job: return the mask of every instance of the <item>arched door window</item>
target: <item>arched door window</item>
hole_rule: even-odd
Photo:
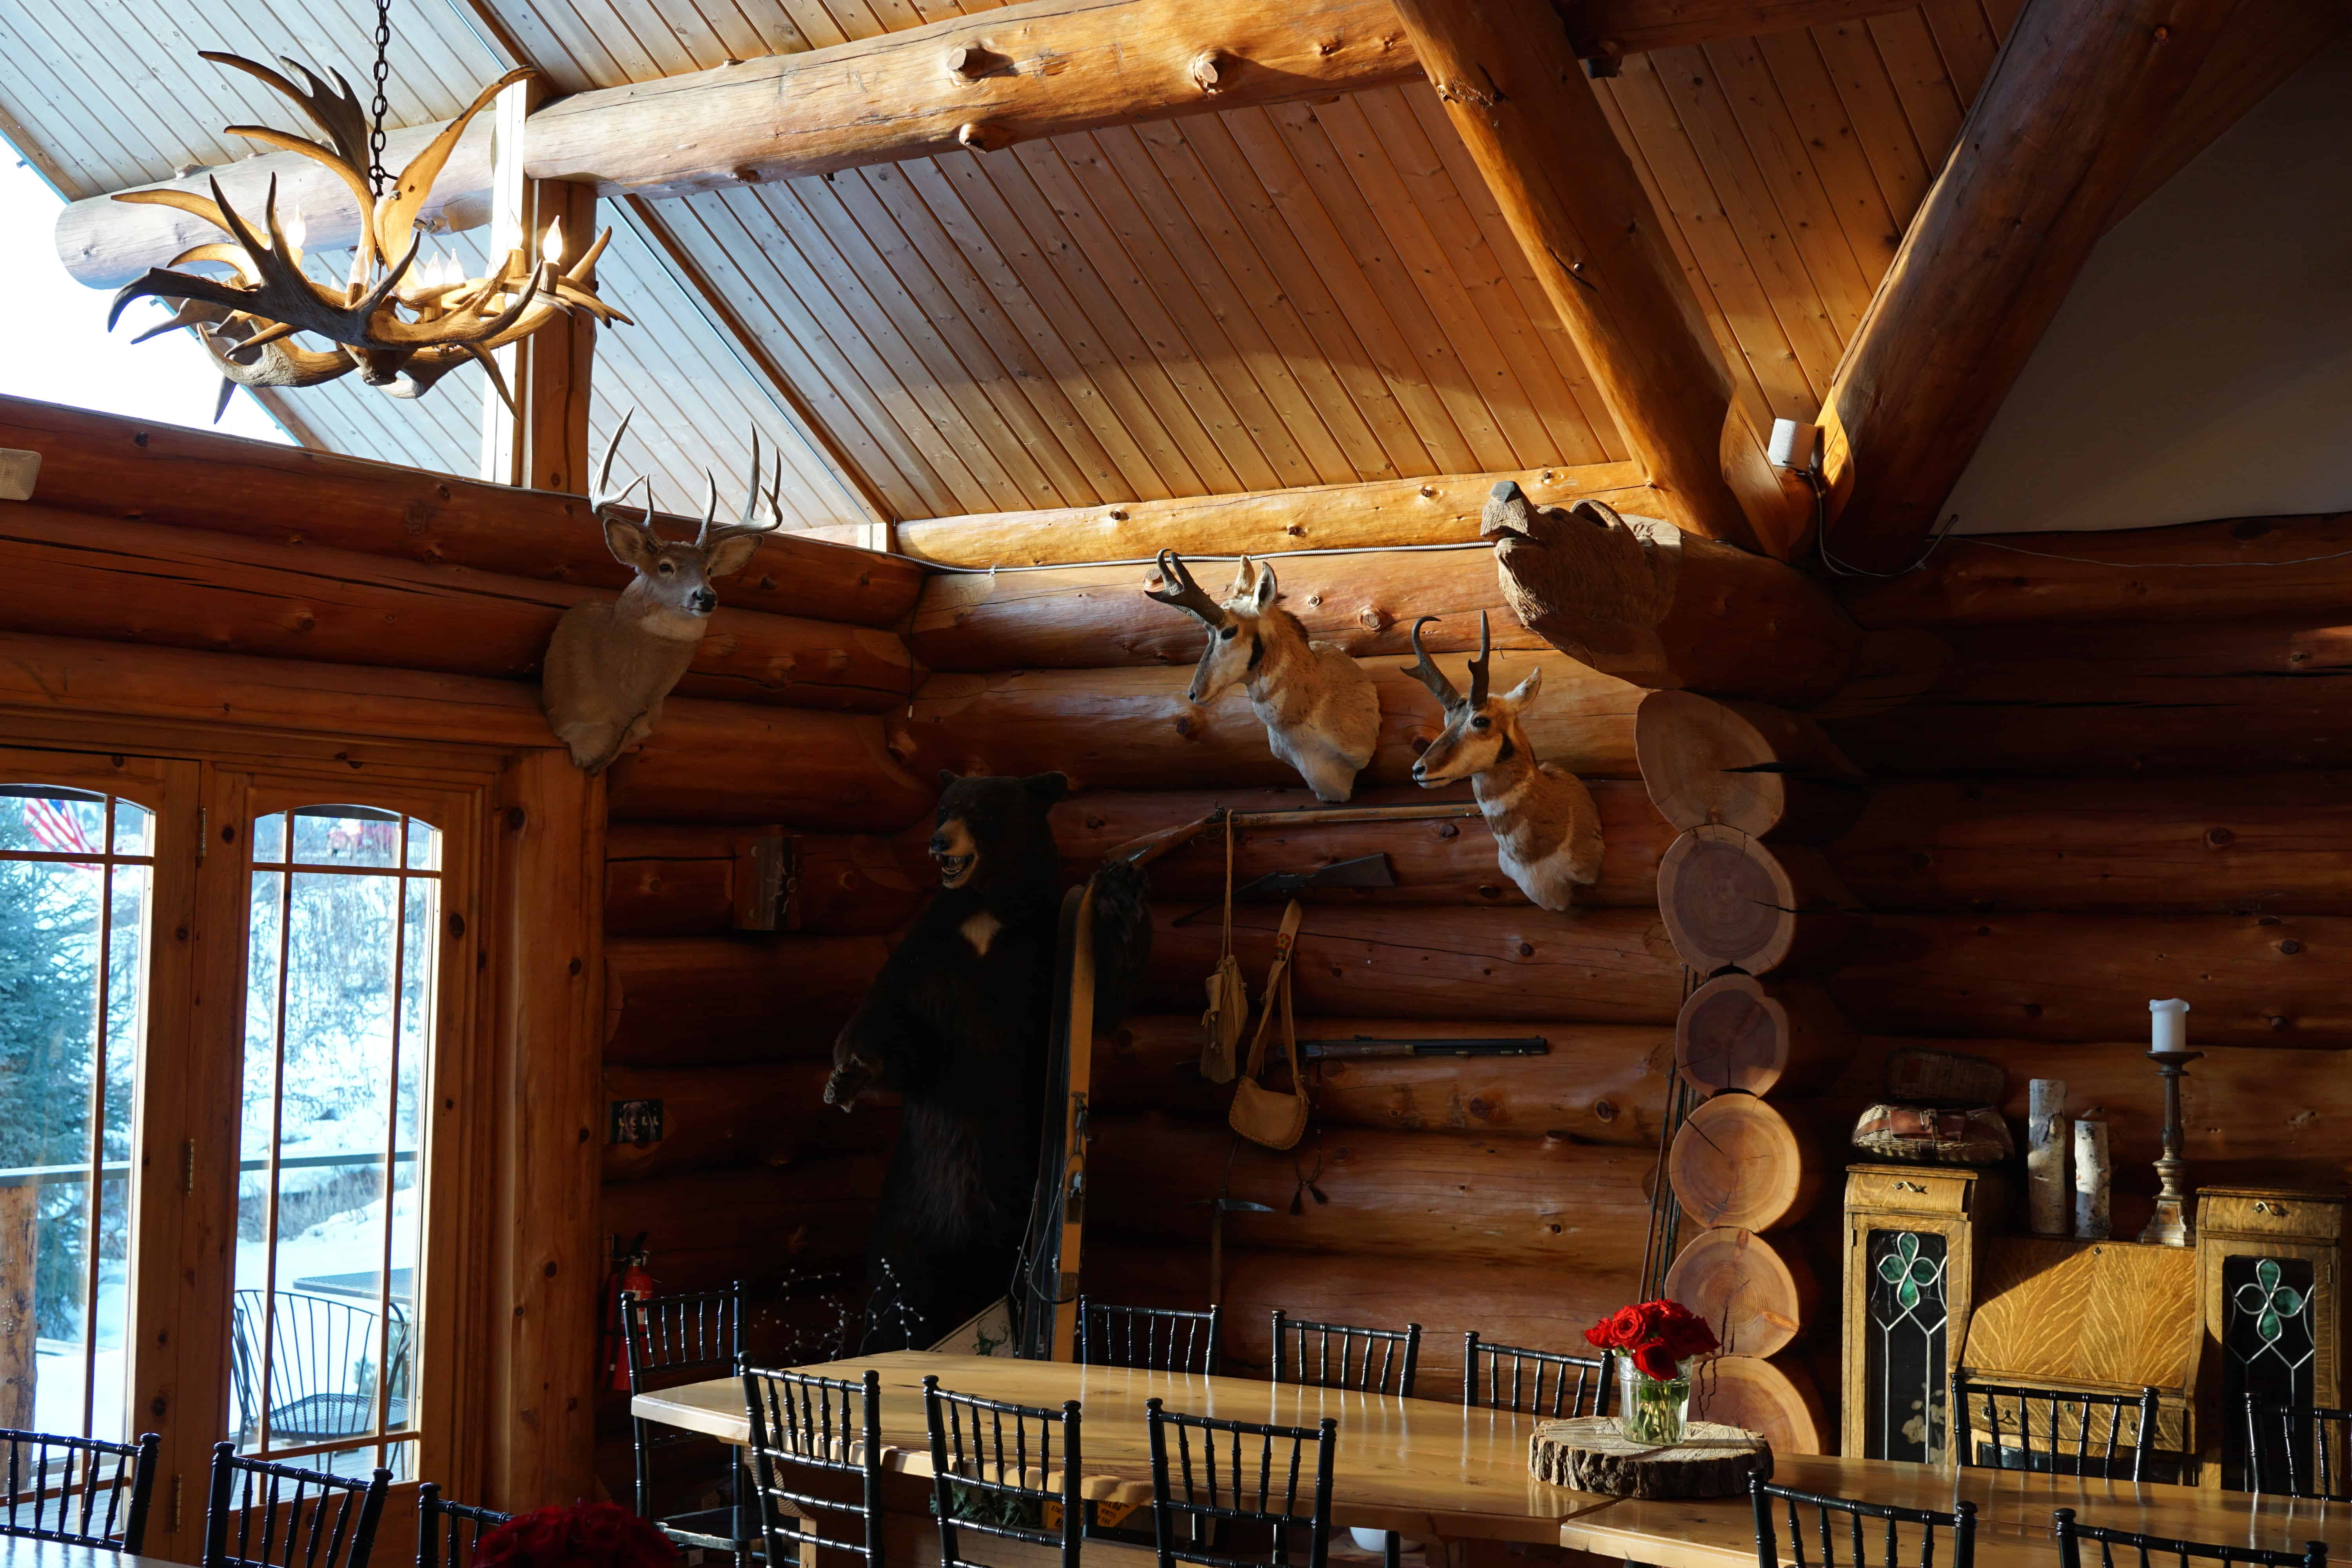
[[[443,836],[433,825],[400,812],[360,804],[299,805],[253,818],[232,1341],[231,1437],[245,1450],[362,1474],[383,1463],[403,1479],[415,1476],[423,1307],[425,1086],[438,1011]]]

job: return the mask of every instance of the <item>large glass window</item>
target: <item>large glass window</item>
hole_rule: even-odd
[[[253,820],[237,1234],[232,1314],[232,1437],[245,1449],[360,1473],[385,1464],[402,1479],[414,1477],[422,1301],[423,1110],[437,1005],[442,835],[425,821],[362,805],[318,805]]]
[[[110,793],[38,784],[0,784],[0,1103],[9,1110],[0,1120],[0,1426],[120,1439],[126,1434],[125,1331],[131,1253],[130,1191],[138,1065],[145,1024],[155,819],[149,808]]]

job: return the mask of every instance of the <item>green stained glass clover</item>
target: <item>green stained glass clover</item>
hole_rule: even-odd
[[[1939,1269],[1934,1260],[1920,1258],[1918,1237],[1907,1232],[1895,1236],[1893,1250],[1880,1259],[1876,1269],[1883,1279],[1894,1286],[1896,1302],[1906,1310],[1916,1308],[1923,1298],[1922,1286],[1933,1283]]]
[[[2283,1283],[2281,1268],[2275,1259],[2263,1258],[2255,1262],[2255,1280],[2240,1286],[2235,1294],[2239,1310],[2254,1316],[2257,1334],[2266,1344],[2277,1342],[2283,1336],[2285,1321],[2301,1316],[2306,1304],[2303,1292]]]

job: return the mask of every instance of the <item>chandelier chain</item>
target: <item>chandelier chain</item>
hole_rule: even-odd
[[[369,177],[372,192],[381,197],[387,181],[383,160],[386,144],[385,121],[388,110],[388,52],[391,37],[389,20],[390,0],[375,0],[376,23],[373,38],[374,55],[373,65],[373,93]]]

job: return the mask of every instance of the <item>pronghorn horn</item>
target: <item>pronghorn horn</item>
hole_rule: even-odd
[[[1470,684],[1468,702],[1473,709],[1484,706],[1488,695],[1491,656],[1491,642],[1487,614],[1481,610],[1481,644],[1478,657],[1468,663]]]
[[[1419,637],[1420,626],[1441,617],[1425,616],[1415,620],[1408,635],[1418,662],[1405,672],[1419,681],[1436,697],[1444,710],[1450,713],[1462,704],[1460,694],[1434,663],[1422,645]]]
[[[1175,551],[1164,548],[1158,552],[1157,563],[1163,587],[1160,591],[1145,588],[1147,597],[1192,615],[1213,628],[1223,626],[1225,618],[1223,608],[1212,595],[1197,584]]]

